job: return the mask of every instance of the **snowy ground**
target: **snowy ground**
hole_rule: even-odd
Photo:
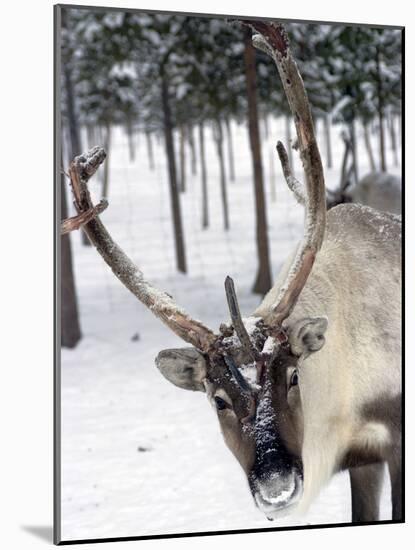
[[[72,239],[83,339],[74,351],[62,350],[62,534],[63,540],[257,528],[350,521],[350,498],[347,474],[338,474],[321,494],[306,516],[269,523],[254,505],[243,472],[223,442],[215,416],[204,395],[177,389],[162,378],[155,367],[154,358],[160,349],[182,345],[181,341],[158,321],[116,280],[93,248],[81,246],[80,234],[73,234]],[[126,138],[120,129],[116,131],[110,158],[110,206],[102,217],[114,237],[154,283],[167,291],[195,317],[216,329],[221,321],[228,318],[223,289],[224,278],[228,274],[235,278],[242,311],[248,315],[258,303],[258,298],[249,292],[256,272],[251,164],[246,127],[234,126],[236,165],[236,182],[228,184],[231,231],[223,232],[219,185],[218,165],[211,139],[207,139],[211,225],[209,230],[201,231],[201,176],[188,173],[187,192],[181,196],[189,274],[178,275],[175,269],[165,155],[161,144],[155,144],[156,170],[149,171],[144,138],[140,136],[135,163],[129,162]],[[275,141],[284,137],[283,120],[273,120],[271,139],[264,144],[264,167],[266,175],[269,230],[274,277],[302,230],[302,209],[295,203],[285,185],[274,152]],[[328,187],[336,187],[343,145],[333,129],[335,168],[326,172]],[[386,477],[382,505],[382,519],[390,519],[389,482]],[[269,179],[272,157],[277,180],[277,202],[271,201]],[[367,157],[361,140],[360,152],[361,176],[367,172]],[[92,188],[99,189],[98,178]],[[297,161],[297,175],[301,173]]]

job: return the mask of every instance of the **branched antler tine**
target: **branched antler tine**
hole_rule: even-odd
[[[179,307],[169,295],[153,286],[145,280],[142,272],[115,242],[97,215],[83,227],[91,242],[120,281],[145,305],[174,332],[181,338],[203,352],[208,352],[216,341],[217,337],[213,332],[199,321],[192,319],[184,310]],[[101,148],[94,148],[86,154],[75,158],[70,167],[69,172],[75,200],[76,207],[80,213],[85,212],[93,207],[87,184],[88,180],[105,158],[105,151]]]
[[[278,141],[277,146],[277,150],[280,161],[285,179],[288,186],[291,191],[299,204],[304,205],[306,204],[306,197],[305,197],[303,185],[293,176],[288,157],[286,150],[282,142]]]
[[[87,223],[101,213],[108,207],[108,203],[106,199],[102,199],[97,205],[75,216],[66,219],[61,222],[61,235],[63,235],[78,229]]]
[[[253,43],[260,40],[260,48],[270,54],[276,64],[290,108],[294,118],[300,154],[305,174],[305,185],[307,194],[305,223],[303,240],[283,286],[272,309],[269,322],[276,325],[280,325],[284,319],[288,317],[293,309],[311,271],[316,255],[322,244],[324,235],[326,219],[326,201],[323,168],[315,136],[311,112],[304,84],[295,61],[290,50],[288,36],[283,26],[277,22],[243,21],[263,36],[260,39],[253,37]]]
[[[242,346],[253,362],[255,359],[255,349],[244,324],[241,316],[233,280],[230,276],[227,276],[225,280],[225,290],[232,323]]]

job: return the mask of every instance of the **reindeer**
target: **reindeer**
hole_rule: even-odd
[[[346,204],[326,212],[324,176],[306,92],[282,25],[272,22],[244,21],[255,30],[254,44],[272,56],[278,69],[295,121],[300,153],[305,173],[305,221],[303,238],[284,266],[275,285],[250,317],[242,318],[233,281],[228,276],[224,285],[232,322],[222,323],[217,334],[179,307],[171,296],[151,285],[140,270],[114,241],[98,216],[107,204],[93,205],[87,186],[88,181],[106,156],[99,146],[72,161],[69,171],[78,216],[64,222],[66,231],[82,226],[102,257],[122,283],[162,321],[191,347],[160,351],[155,363],[165,378],[180,388],[205,393],[216,412],[225,441],[245,472],[256,504],[270,520],[297,509],[303,511],[336,471],[350,470],[353,522],[370,522],[379,519],[379,503],[384,463],[388,465],[392,488],[393,519],[402,521],[401,494],[400,267],[400,223],[396,217],[363,206]]]
[[[352,180],[353,164],[347,171],[345,167],[351,144],[346,135],[342,135],[345,142],[345,158],[343,165],[341,182],[339,186],[336,190],[332,190],[326,189],[327,203],[327,208],[330,209],[340,204],[349,203],[357,203],[372,207],[380,211],[388,212],[392,214],[401,215],[402,202],[401,187],[401,178],[384,172],[370,172],[353,185]],[[277,150],[287,184],[293,193],[298,203],[304,205],[306,201],[305,193],[302,185],[294,176],[289,165],[288,156],[282,143],[278,143]]]
[[[370,172],[358,181],[358,183],[350,188],[340,189],[333,192],[330,192],[328,206],[331,207],[341,203],[350,202],[358,203],[369,206],[378,210],[400,215],[402,206],[401,189],[401,179],[394,175],[383,172]]]

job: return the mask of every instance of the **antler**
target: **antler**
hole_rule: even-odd
[[[256,351],[244,324],[241,316],[233,280],[231,277],[227,276],[225,280],[225,290],[229,309],[233,326],[242,346],[252,361],[255,361],[256,355]]]
[[[106,199],[102,199],[97,205],[84,212],[73,217],[68,218],[61,222],[61,235],[71,232],[80,228],[101,213],[108,207],[108,203]]]
[[[302,185],[294,176],[291,169],[289,162],[288,156],[285,148],[282,142],[278,141],[277,146],[277,150],[285,179],[288,186],[294,195],[298,203],[302,205],[306,205],[306,198],[304,194],[304,190]]]
[[[326,204],[323,168],[314,132],[314,128],[309,104],[304,84],[295,61],[291,53],[287,34],[283,26],[278,23],[257,21],[243,21],[260,34],[253,37],[254,45],[272,57],[277,66],[288,102],[294,118],[300,154],[305,174],[305,185],[307,194],[306,207],[306,215],[303,239],[301,245],[267,321],[271,325],[281,326],[283,320],[289,316],[294,307],[312,269],[316,255],[322,244],[324,235],[326,219]]]
[[[94,217],[83,226],[90,240],[110,268],[120,281],[145,305],[173,331],[181,338],[203,352],[208,352],[213,346],[217,339],[216,335],[199,321],[192,318],[182,309],[175,302],[168,294],[156,288],[144,279],[143,273],[114,241],[94,210]],[[94,209],[87,185],[88,181],[106,157],[105,151],[99,147],[94,147],[86,155],[77,156],[71,164],[69,172],[74,198],[74,203],[79,215],[89,212]]]

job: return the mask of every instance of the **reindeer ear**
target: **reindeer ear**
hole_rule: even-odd
[[[203,380],[206,376],[206,361],[203,355],[194,348],[190,348],[170,349],[161,351],[156,358],[155,361],[157,367],[166,379],[175,385],[183,389],[198,391],[205,391]]]
[[[294,323],[289,332],[289,341],[291,346],[291,350],[294,355],[306,355],[319,350],[325,345],[325,339],[324,335],[328,326],[328,319],[325,317],[316,317],[314,318],[304,318]]]

